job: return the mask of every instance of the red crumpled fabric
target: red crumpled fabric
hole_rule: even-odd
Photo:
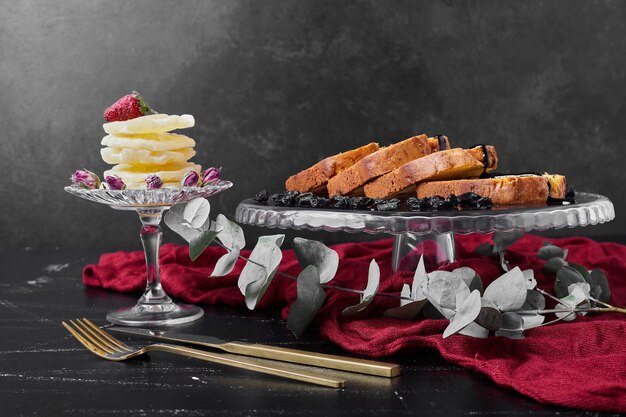
[[[566,323],[562,322],[525,331],[526,338],[519,340],[491,336],[487,340],[455,335],[443,340],[442,334],[449,321],[427,319],[408,321],[381,317],[383,311],[399,305],[398,300],[378,296],[364,317],[348,320],[341,316],[341,309],[359,302],[358,294],[326,289],[327,298],[312,327],[318,326],[321,336],[339,345],[348,352],[374,357],[381,357],[428,348],[437,349],[444,358],[450,362],[485,374],[498,384],[509,387],[540,402],[593,411],[626,412],[626,316],[614,313],[595,313]],[[208,278],[216,261],[226,251],[217,247],[208,248],[196,262],[190,262],[187,247],[168,244],[162,247],[160,257],[163,288],[173,297],[193,303],[221,304],[244,307],[244,299],[237,286],[237,277],[246,262],[240,260],[231,274],[220,278]],[[394,275],[391,269],[392,240],[387,239],[374,242],[341,244],[333,247],[340,255],[340,267],[331,284],[364,290],[370,261],[375,258],[381,269],[380,292],[399,293],[403,283],[411,283],[412,276]],[[587,238],[576,237],[549,240],[569,251],[568,260],[581,264],[589,269],[600,268],[606,273],[611,289],[611,303],[616,306],[626,306],[626,246],[613,243],[599,243]],[[86,285],[122,292],[141,292],[145,285],[145,263],[142,252],[118,252],[102,255],[98,264],[85,267],[82,279]],[[450,270],[463,266],[472,267],[483,279],[485,286],[502,274],[497,259],[475,254],[476,247],[491,237],[478,235],[456,236],[457,261],[444,268]],[[554,276],[545,276],[541,271],[544,261],[536,258],[536,252],[546,238],[526,235],[507,250],[507,258],[512,266],[533,270],[540,287],[553,293]],[[289,307],[296,297],[296,282],[277,275],[257,309],[281,307],[284,319],[288,316]],[[301,271],[292,250],[285,250],[280,270],[295,276]]]

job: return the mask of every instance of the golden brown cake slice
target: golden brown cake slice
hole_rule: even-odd
[[[425,134],[412,137],[401,142],[383,148],[367,156],[349,168],[345,170],[329,180],[327,186],[329,196],[344,195],[354,192],[367,182],[375,178],[390,172],[408,162],[427,155],[431,154],[431,147]]]
[[[416,192],[418,198],[431,197],[436,195],[447,196],[451,194],[460,195],[467,192],[473,192],[484,197],[488,197],[492,199],[494,205],[545,204],[549,196],[556,199],[564,199],[566,191],[566,178],[561,175],[546,174],[542,175],[528,174],[506,175],[489,178],[425,182],[417,185]]]
[[[365,196],[372,198],[386,198],[400,194],[413,194],[416,182],[478,177],[486,170],[496,169],[497,159],[495,148],[491,146],[485,146],[485,154],[480,147],[480,153],[473,148],[469,150],[458,148],[436,152],[424,157],[407,163],[395,170],[372,181],[365,185],[364,190]]]
[[[349,168],[366,156],[375,152],[379,149],[378,143],[370,143],[370,144],[323,159],[311,167],[300,172],[288,178],[285,185],[288,191],[296,191],[303,192],[318,191],[325,186],[329,179]]]

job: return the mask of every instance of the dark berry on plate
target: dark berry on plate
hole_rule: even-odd
[[[261,191],[255,195],[254,200],[261,203],[264,203],[268,201],[269,197],[268,192],[267,194],[266,190],[263,190]]]
[[[330,200],[330,206],[334,208],[341,209],[348,209],[349,207],[349,203],[350,197],[344,196],[333,196]]]
[[[482,197],[477,194],[472,192],[468,192],[463,194],[462,194],[458,197],[459,201],[459,205],[461,209],[465,209],[478,208],[477,203],[480,198]]]
[[[459,201],[458,197],[454,194],[450,194],[446,199],[447,204],[451,205],[449,206],[455,208],[458,206],[459,202]]]
[[[492,199],[489,197],[481,197],[476,203],[478,208],[481,209],[491,209],[493,205]]]
[[[399,210],[401,202],[402,201],[396,198],[392,198],[376,205],[376,210],[381,211],[392,211]]]
[[[564,200],[572,204],[574,204],[576,203],[575,198],[575,189],[573,185],[569,185],[567,188]]]
[[[306,192],[308,193],[303,193],[297,196],[296,199],[296,203],[297,207],[310,207],[312,208],[317,207],[318,203],[317,197],[312,193],[310,192]]]

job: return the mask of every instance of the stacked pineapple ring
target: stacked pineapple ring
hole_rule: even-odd
[[[193,148],[195,144],[194,140],[184,135],[168,133],[177,129],[193,127],[195,123],[193,116],[189,115],[179,115],[154,114],[123,121],[117,121],[103,124],[103,128],[108,135],[103,138],[101,144],[107,147],[101,149],[102,159],[109,164],[114,164],[113,168],[104,172],[104,176],[116,175],[122,179],[128,188],[136,189],[141,188],[146,188],[146,178],[152,174],[157,175],[163,182],[165,187],[175,188],[180,187],[182,178],[191,171],[201,172],[201,166],[189,161],[196,153]]]

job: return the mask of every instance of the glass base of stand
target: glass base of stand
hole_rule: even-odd
[[[454,235],[451,231],[447,233],[415,234],[409,232],[398,235],[395,234],[392,258],[392,267],[395,272],[414,272],[422,255],[427,273],[442,266],[455,261],[455,252]]]
[[[173,326],[192,322],[199,319],[203,316],[204,312],[202,308],[191,305],[179,305],[172,302],[154,305],[146,304],[138,304],[132,307],[124,308],[108,313],[106,318],[110,323],[128,326],[144,327]]]

